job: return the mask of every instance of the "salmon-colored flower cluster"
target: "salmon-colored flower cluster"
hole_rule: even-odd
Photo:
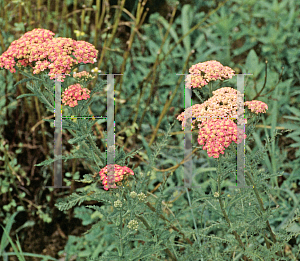
[[[198,136],[198,142],[207,152],[210,157],[218,158],[220,154],[224,154],[225,147],[228,147],[232,142],[241,143],[243,139],[243,130],[238,128],[237,124],[240,125],[247,124],[247,120],[240,116],[244,115],[243,105],[248,106],[251,112],[260,113],[265,113],[268,106],[263,102],[255,100],[244,102],[244,95],[238,91],[230,87],[224,87],[212,92],[214,95],[202,104],[196,104],[187,109],[176,118],[182,122],[182,129],[184,129],[188,119],[191,123],[191,129],[193,130],[198,122],[199,133]],[[201,88],[206,85],[211,81],[231,79],[234,74],[234,70],[214,60],[193,65],[189,70],[189,74],[186,78],[186,87],[189,88]],[[244,134],[244,138],[246,138],[246,134]]]
[[[211,157],[218,158],[220,153],[224,154],[225,147],[228,147],[233,141],[239,144],[242,140],[243,130],[239,129],[235,123],[230,119],[208,119],[199,124],[199,128],[198,143],[203,146],[203,150],[207,150],[208,156]],[[246,134],[244,134],[244,138],[247,138]]]
[[[46,69],[50,69],[49,75],[50,79],[54,79],[56,74],[61,74],[59,80],[63,82],[66,74],[69,74],[73,66],[79,63],[94,63],[97,56],[98,52],[93,45],[84,41],[77,41],[70,38],[62,38],[64,37],[52,38],[55,34],[49,30],[37,28],[26,33],[20,38],[12,42],[7,51],[0,56],[0,67],[2,68],[9,69],[12,73],[16,72],[15,66],[29,66],[33,68],[33,73],[38,74]],[[76,59],[73,58],[69,55],[73,55]]]
[[[268,108],[267,104],[263,102],[256,100],[251,100],[253,101],[249,101],[245,102],[245,106],[246,104],[247,106],[251,111],[251,112],[255,112],[256,114],[261,113],[265,113]]]
[[[37,53],[40,50],[39,45],[42,48],[40,56],[43,60],[46,56],[43,57],[43,49],[42,45],[47,41],[52,39],[55,34],[49,30],[41,29],[35,29],[31,31],[24,34],[20,39],[13,41],[7,50],[0,57],[0,67],[10,70],[12,73],[16,72],[15,67],[16,63],[15,58],[19,60],[19,63],[23,65],[23,66],[27,66],[31,64],[29,60],[31,55],[32,49],[37,49]]]
[[[123,180],[127,175],[134,175],[134,172],[129,168],[125,166],[122,167],[122,166],[116,164],[112,165],[112,164],[105,167],[99,172],[100,178],[104,187],[105,190],[108,190],[109,186],[108,182],[108,178],[111,178],[111,181],[114,182],[119,182]],[[112,178],[110,174],[107,178],[108,172],[108,167],[110,167],[113,169],[114,175]],[[114,186],[111,188],[116,188],[116,187],[115,183]]]
[[[78,100],[82,100],[84,99],[86,100],[91,97],[89,96],[90,92],[91,91],[86,88],[82,88],[80,84],[79,83],[72,85],[71,85],[63,92],[62,97],[63,95],[62,103],[71,107],[74,107],[78,105]]]
[[[195,128],[196,121],[201,123],[203,119],[204,120],[208,118],[224,117],[231,118],[236,119],[234,118],[239,118],[241,113],[244,114],[239,109],[243,103],[244,99],[242,94],[238,91],[230,87],[224,87],[212,92],[213,96],[203,103],[201,104],[196,104],[192,106],[182,113],[176,118],[182,122],[182,128],[184,130],[187,118],[186,115],[192,115],[193,121],[192,119],[192,124],[191,129]]]
[[[234,74],[235,71],[231,69],[231,68],[227,66],[223,66],[220,62],[213,60],[209,61],[208,61],[201,63],[196,64],[191,66],[190,70],[189,68],[190,77],[188,77],[188,82],[187,87],[189,88],[193,87],[194,88],[201,88],[206,85],[211,81],[230,79],[231,79]]]
[[[188,117],[192,116],[192,122],[191,129],[194,129],[197,121],[199,129],[198,142],[201,145],[205,145],[202,149],[206,150],[210,157],[218,158],[220,153],[224,155],[224,149],[229,146],[232,141],[236,142],[237,144],[241,142],[243,131],[237,127],[237,125],[234,121],[235,119],[240,120],[240,116],[244,113],[241,106],[243,103],[243,94],[236,90],[230,87],[224,87],[212,92],[214,95],[202,104],[195,104],[182,113],[176,118],[182,122],[182,129],[184,129]],[[259,113],[265,113],[268,106],[263,102],[254,100],[252,101],[248,101],[244,103],[252,112]],[[242,124],[241,120],[236,123]],[[248,122],[244,119],[246,124]],[[246,138],[245,134],[244,138]]]

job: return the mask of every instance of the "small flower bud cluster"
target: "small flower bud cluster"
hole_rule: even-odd
[[[127,226],[129,229],[137,231],[138,230],[138,226],[139,226],[137,221],[136,220],[133,220],[129,221],[129,222]]]
[[[78,73],[76,73],[74,72],[73,76],[78,82],[83,83],[81,82],[86,82],[90,81],[96,77],[94,76],[93,76],[89,73],[86,71],[82,71]]]
[[[102,71],[97,68],[99,67],[96,67],[92,69],[91,72],[96,73],[100,73]]]
[[[78,30],[74,30],[74,32],[76,36],[77,37],[86,35],[85,34],[85,33]]]
[[[190,75],[191,73],[191,77],[187,80],[189,83],[187,87],[189,88],[193,87],[194,88],[201,88],[206,85],[211,81],[230,79],[231,79],[234,74],[234,70],[227,66],[223,66],[220,62],[213,60],[209,61],[208,61],[201,63],[200,63],[193,65],[189,70]]]
[[[135,191],[131,191],[133,192],[130,192],[130,197],[132,198],[136,198],[137,194]]]
[[[89,96],[90,90],[89,90],[86,88],[82,88],[80,84],[78,82],[77,84],[71,85],[63,92],[62,97],[63,97],[62,102],[65,105],[67,105],[71,107],[74,107],[78,105],[78,100],[82,100],[84,99],[86,100],[91,97]]]
[[[130,191],[130,197],[132,198],[136,198],[137,196],[140,201],[143,201],[148,197],[142,192],[138,194],[134,191],[132,191],[131,193]]]
[[[129,168],[125,166],[122,167],[122,166],[115,164],[114,165],[110,164],[100,170],[99,174],[102,181],[103,186],[104,184],[104,189],[107,190],[109,189],[108,179],[112,179],[110,181],[114,182],[118,182],[122,181],[125,176],[130,175],[134,175],[134,172]],[[114,175],[112,178],[110,174],[107,178],[108,171],[109,173],[110,168],[112,168]],[[113,187],[114,188],[116,188],[115,184]],[[108,169],[109,167],[109,171]]]
[[[144,201],[147,197],[142,191],[141,193],[137,195],[139,200],[142,201]]]
[[[122,207],[122,203],[121,200],[117,199],[119,200],[114,201],[114,207],[117,208],[121,208]]]

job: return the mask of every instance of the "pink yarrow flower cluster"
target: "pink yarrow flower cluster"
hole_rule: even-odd
[[[201,124],[199,124],[199,130],[198,141],[199,145],[204,145],[202,150],[207,150],[208,156],[211,157],[218,158],[220,153],[224,154],[225,147],[228,147],[233,141],[239,144],[242,140],[243,130],[239,129],[235,123],[230,119],[210,119],[205,121]],[[246,134],[244,134],[244,138],[247,138]]]
[[[178,120],[182,121],[182,129],[186,128],[185,127],[186,121],[190,114],[193,119],[191,129],[194,129],[197,121],[201,123],[203,119],[204,120],[208,118],[216,118],[225,117],[234,119],[238,117],[245,112],[241,112],[240,108],[244,101],[243,96],[240,92],[230,87],[224,87],[212,92],[213,96],[203,103],[201,104],[196,104],[187,109],[186,111],[181,113],[177,118]]]
[[[122,166],[116,164],[112,165],[112,164],[105,167],[99,172],[100,178],[104,187],[105,190],[108,190],[110,187],[108,183],[108,178],[112,178],[112,181],[115,182],[121,182],[126,176],[130,175],[134,175],[134,172],[129,168],[125,166],[122,167]],[[113,169],[114,175],[114,177],[107,176],[108,174],[108,166],[109,166]],[[116,187],[115,183],[114,186],[111,188],[116,188]]]
[[[198,142],[207,152],[210,157],[218,158],[220,154],[224,154],[225,147],[228,147],[233,141],[238,144],[242,142],[243,138],[243,130],[238,128],[237,124],[241,125],[248,122],[247,120],[240,117],[244,114],[243,105],[247,106],[252,112],[259,113],[265,113],[268,106],[263,102],[255,100],[244,102],[244,95],[238,91],[230,87],[224,87],[212,92],[214,95],[202,104],[196,104],[187,109],[176,118],[182,122],[182,129],[184,129],[188,119],[191,119],[191,129],[193,130],[198,121],[199,134],[198,135]],[[197,87],[201,88],[206,85],[211,81],[222,80],[232,78],[234,71],[229,67],[225,67],[220,63],[216,61],[208,61],[203,63],[199,63],[191,67],[186,82],[186,88],[197,88]],[[247,138],[246,134],[244,134],[244,138]],[[237,123],[234,122],[235,119]]]
[[[22,66],[26,67],[29,66],[33,68],[33,74],[38,74],[46,69],[50,69],[49,75],[50,79],[54,79],[56,74],[61,74],[59,81],[64,82],[65,74],[69,74],[73,66],[79,63],[94,63],[97,56],[98,52],[93,45],[84,41],[77,41],[70,38],[62,38],[64,37],[52,38],[55,34],[49,30],[37,28],[26,33],[20,38],[12,42],[7,51],[0,56],[0,67],[10,70],[12,73],[16,72],[15,66]],[[73,58],[69,55],[73,55],[76,59]]]
[[[241,104],[243,101],[243,95],[236,90],[230,87],[223,87],[213,92],[214,95],[202,104],[195,104],[182,113],[176,118],[182,122],[182,129],[184,129],[188,118],[192,117],[192,122],[191,129],[194,129],[197,122],[199,128],[198,143],[202,146],[205,142],[203,149],[208,151],[207,152],[210,157],[218,158],[220,153],[224,155],[224,147],[228,147],[233,140],[238,144],[242,141],[241,139],[243,131],[237,127],[237,125],[234,120],[240,120],[240,116],[244,113],[241,109]],[[244,103],[252,112],[259,113],[265,113],[268,107],[264,102],[253,100],[253,101]],[[237,121],[239,125],[243,122]],[[244,119],[246,124],[248,122]]]
[[[251,111],[252,112],[257,113],[255,114],[262,113],[266,113],[266,110],[268,110],[268,107],[266,103],[256,100],[251,100],[253,101],[246,101],[245,104]]]
[[[91,91],[86,88],[82,88],[80,84],[79,83],[72,85],[71,85],[63,92],[62,97],[63,95],[62,103],[71,107],[74,107],[78,105],[78,100],[82,100],[84,99],[86,100],[91,97],[89,96],[90,92]]]
[[[189,68],[190,77],[187,77],[187,87],[189,88],[193,87],[194,88],[201,88],[206,85],[211,81],[230,79],[231,79],[234,74],[235,71],[231,69],[231,68],[227,66],[223,66],[220,62],[213,60],[209,61],[208,61],[201,63],[196,64],[191,66],[190,70]]]
[[[43,56],[44,50],[41,45],[47,41],[52,39],[55,34],[49,30],[39,29],[35,29],[31,31],[24,34],[20,39],[13,41],[7,50],[0,57],[0,67],[10,70],[10,72],[15,73],[16,71],[14,67],[16,66],[15,58],[19,60],[19,65],[27,66],[31,64],[29,60],[31,56],[32,48],[38,48],[37,51],[38,53],[40,50],[40,59],[46,58],[46,55]]]

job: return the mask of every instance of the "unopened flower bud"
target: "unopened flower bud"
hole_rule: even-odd
[[[117,208],[121,208],[122,207],[122,203],[119,199],[116,201],[114,201],[114,207]]]
[[[138,199],[141,201],[143,201],[147,198],[145,194],[141,192],[142,193],[138,194]]]
[[[135,191],[131,191],[133,192],[130,192],[130,197],[132,198],[136,198],[137,194]]]
[[[129,222],[127,226],[129,229],[137,231],[138,230],[138,226],[139,226],[137,221],[136,220],[133,220],[129,221]]]

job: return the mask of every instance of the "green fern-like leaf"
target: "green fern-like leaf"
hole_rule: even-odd
[[[54,205],[61,211],[67,210],[77,205],[78,203],[79,207],[84,201],[86,201],[89,196],[85,193],[81,193],[80,195],[76,193],[72,193],[71,195],[66,198],[66,201],[68,202],[60,202]]]

